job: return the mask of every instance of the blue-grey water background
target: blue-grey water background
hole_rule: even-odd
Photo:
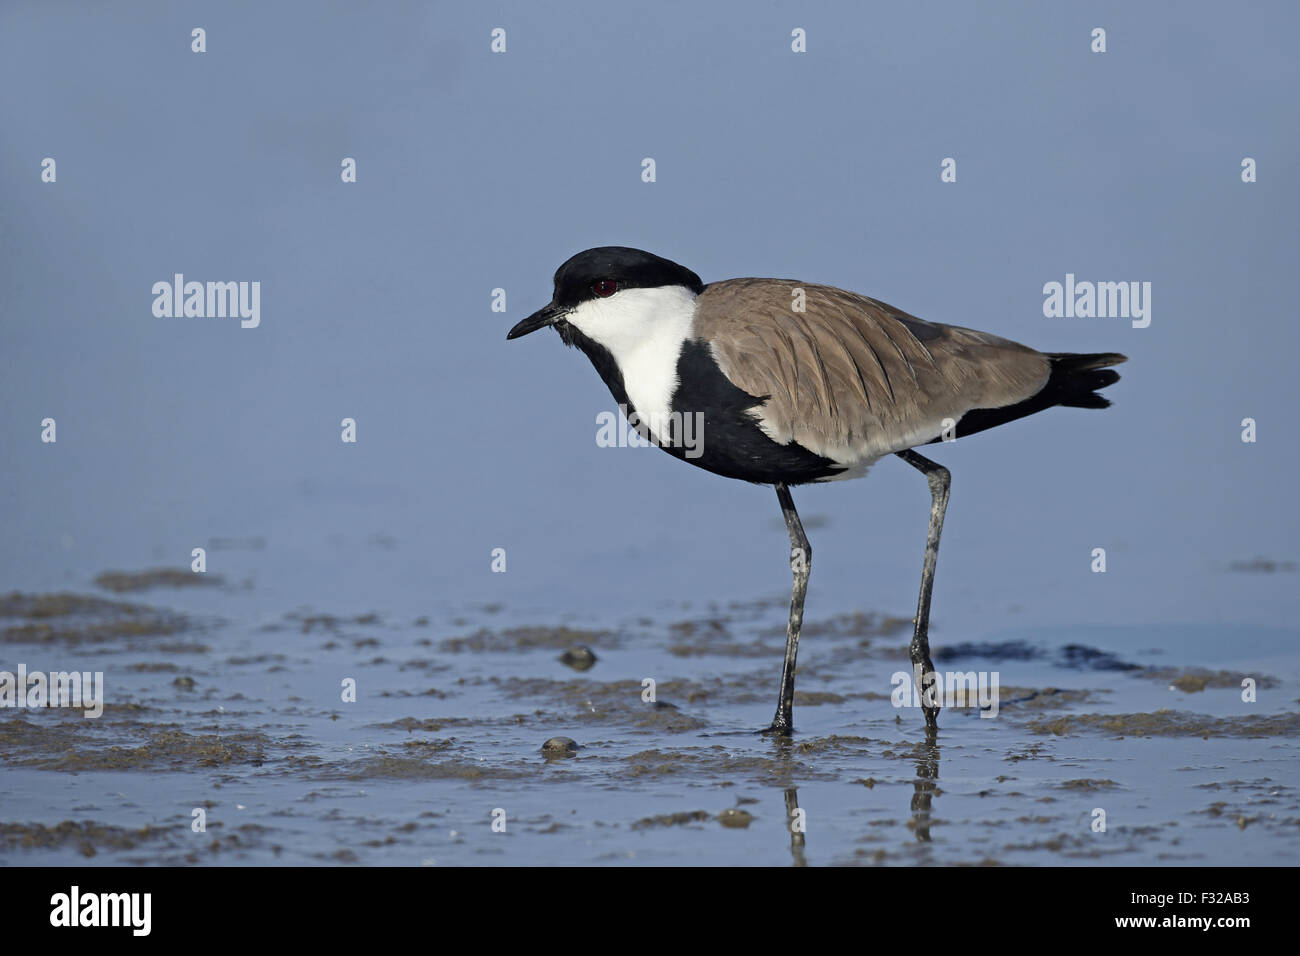
[[[1297,694],[1294,310],[1298,124],[1294,5],[1130,4],[596,4],[6,4],[0,8],[0,500],[5,501],[0,591],[91,593],[102,570],[189,565],[191,548],[209,546],[208,568],[236,586],[141,597],[215,622],[199,684],[315,707],[305,724],[322,748],[375,746],[375,721],[399,716],[364,692],[352,710],[337,705],[339,679],[376,656],[368,648],[308,654],[295,631],[264,630],[297,611],[408,622],[427,615],[433,643],[492,624],[609,628],[626,636],[593,674],[612,681],[664,674],[703,681],[723,665],[662,654],[664,627],[734,602],[767,602],[735,630],[781,628],[788,583],[785,535],[772,489],[722,480],[651,449],[598,448],[596,415],[615,406],[588,363],[547,332],[507,345],[504,331],[548,299],[553,268],[582,247],[622,243],[674,258],[710,280],[742,275],[785,276],[863,291],[928,319],[987,330],[1048,351],[1121,351],[1129,356],[1107,412],[1060,409],[933,451],[955,476],[933,607],[933,644],[1021,639],[1049,648],[1078,640],[1140,663],[1268,673],[1279,685],[1250,710],[1232,689],[1167,702],[1146,683],[1108,686],[1110,710],[1294,714]],[[816,554],[807,606],[810,620],[859,611],[907,617],[913,608],[929,501],[919,475],[890,459],[861,481],[797,491]],[[187,773],[78,774],[4,767],[7,822],[91,817],[127,827],[174,818],[197,799]],[[1043,317],[1043,285],[1066,277],[1152,282],[1152,323]],[[262,323],[153,317],[153,282],[260,280]],[[696,807],[687,782],[659,787],[647,813],[578,773],[529,809],[533,816],[599,807],[618,821]],[[1084,764],[1116,747],[1133,768],[1121,783],[1136,801],[1170,791],[1186,761],[1221,777],[1224,756],[1201,764],[1172,747],[1141,754],[1088,737],[1070,755]],[[463,807],[430,780],[376,787],[347,812],[401,815],[404,801]],[[499,700],[470,687],[445,699],[412,697],[401,716],[506,715]],[[1265,761],[1295,811],[1295,733],[1281,741],[1233,742],[1240,759]],[[841,734],[852,719],[894,722],[880,701],[802,714],[808,733]],[[589,855],[536,840],[487,861],[578,862],[624,851],[617,839]],[[553,655],[504,655],[468,669],[565,679]],[[728,716],[737,729],[768,717],[779,655],[752,668],[761,703]],[[304,859],[346,837],[321,818],[281,841]],[[73,667],[79,658],[8,645],[1,667]],[[363,853],[364,862],[475,861],[452,848]],[[289,654],[275,682],[227,662],[246,652]],[[476,758],[534,753],[541,728],[487,743]],[[668,828],[657,861],[694,860],[701,838]],[[418,694],[429,675],[379,666],[379,687]],[[738,841],[711,851],[710,861],[773,861]],[[119,674],[121,693],[157,705],[159,689]],[[1259,558],[1278,563],[1272,574],[1231,570]],[[1068,683],[1050,668],[1017,686]],[[359,182],[340,182],[342,158],[356,157]],[[803,643],[800,665],[816,669],[819,643]],[[206,29],[207,53],[190,52],[191,28]],[[957,183],[939,181],[943,158],[957,159]],[[1257,160],[1259,182],[1241,182],[1242,158]],[[43,158],[57,160],[57,184],[40,182]],[[39,441],[44,418],[57,420],[57,444]],[[1089,51],[1096,26],[1107,29],[1107,53]],[[793,28],[807,30],[807,53],[791,53]],[[359,441],[340,442],[340,420],[351,417]],[[1243,827],[1210,860],[1240,851]],[[495,27],[506,29],[507,53],[490,52]],[[888,694],[886,667],[862,689]],[[1107,572],[1092,573],[1093,548],[1106,549]],[[1257,421],[1258,441],[1241,441],[1243,418]],[[643,158],[655,158],[657,182],[641,181]],[[472,815],[496,792],[480,780]],[[507,573],[492,573],[495,548],[506,549]],[[998,773],[972,753],[969,773]],[[1008,728],[990,750],[1017,746]]]

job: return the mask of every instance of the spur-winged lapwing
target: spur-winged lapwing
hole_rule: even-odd
[[[933,498],[910,656],[924,682],[923,703],[928,728],[935,728],[939,702],[929,692],[928,621],[935,566],[950,484],[949,471],[911,449],[947,438],[958,438],[1056,406],[1101,409],[1111,403],[1095,392],[1119,380],[1110,366],[1126,361],[1124,355],[1042,353],[991,334],[922,320],[875,299],[826,286],[777,279],[740,278],[704,284],[695,273],[671,261],[630,247],[601,247],[575,254],[555,272],[552,302],[510,329],[509,340],[552,325],[566,344],[582,349],[640,432],[673,455],[719,475],[775,486],[790,537],[794,579],[778,705],[770,732],[790,734],[796,655],[812,554],[788,488],[794,485],[861,476],[876,461],[892,453],[926,475]],[[696,441],[683,441],[687,421],[703,423]]]

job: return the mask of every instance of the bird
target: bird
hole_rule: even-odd
[[[578,252],[556,269],[551,301],[509,329],[508,341],[551,326],[567,346],[582,350],[640,435],[682,460],[723,477],[774,486],[790,540],[793,581],[776,715],[764,734],[792,736],[794,679],[812,552],[789,489],[801,485],[862,477],[876,462],[894,455],[926,476],[932,501],[909,657],[925,683],[920,699],[928,733],[935,733],[940,705],[934,693],[928,630],[935,569],[951,483],[948,469],[915,451],[918,447],[965,437],[1053,407],[1104,409],[1112,403],[1097,392],[1120,379],[1112,367],[1127,360],[1119,353],[1045,353],[985,332],[923,320],[879,300],[831,286],[772,278],[733,278],[705,284],[693,270],[640,249],[609,245]],[[688,421],[702,424],[695,442],[685,441]]]

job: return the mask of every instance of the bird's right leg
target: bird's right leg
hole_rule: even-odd
[[[797,651],[811,561],[811,550],[788,488],[783,482],[775,485],[788,531],[791,545],[790,564],[793,574],[793,586],[787,632],[787,641],[776,714],[772,724],[765,733],[789,736],[793,731],[792,708]]]
[[[940,708],[931,676],[934,671],[928,640],[928,631],[931,601],[939,545],[950,489],[950,474],[948,469],[910,450],[896,452],[897,456],[925,474],[931,491],[932,503],[917,611],[914,621],[914,634],[910,649],[910,657],[917,680],[921,682],[922,705],[928,731],[937,729],[937,718]]]

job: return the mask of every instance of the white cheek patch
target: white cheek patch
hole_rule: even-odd
[[[697,296],[694,292],[682,286],[624,289],[607,298],[583,302],[566,315],[566,320],[588,337],[608,350],[620,369],[629,401],[640,419],[655,437],[668,434],[672,396],[678,387],[677,364],[684,343],[692,337]]]

